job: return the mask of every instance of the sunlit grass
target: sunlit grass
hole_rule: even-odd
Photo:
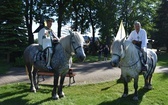
[[[51,96],[52,86],[46,85],[41,85],[41,89],[35,93],[33,93],[29,92],[29,85],[31,84],[22,83],[14,84],[10,84],[2,86],[0,86],[1,91],[0,92],[0,105],[167,105],[168,103],[167,97],[168,95],[167,87],[168,85],[168,74],[154,74],[153,81],[153,85],[154,89],[149,91],[142,89],[143,85],[143,80],[142,76],[140,76],[139,83],[139,101],[132,101],[134,89],[133,88],[133,82],[129,82],[129,93],[130,95],[126,98],[121,98],[121,97],[123,90],[123,84],[117,84],[116,81],[95,84],[85,85],[74,86],[68,87],[64,87],[64,90],[66,97],[58,100],[52,100]]]

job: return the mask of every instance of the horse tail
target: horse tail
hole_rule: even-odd
[[[30,74],[28,72],[28,68],[25,64],[26,74],[26,75]]]
[[[34,70],[34,65],[28,65],[30,64],[26,65],[25,64],[26,73],[29,77],[30,79],[31,72],[35,71]]]

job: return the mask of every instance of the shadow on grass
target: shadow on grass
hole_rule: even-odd
[[[101,89],[101,91],[105,91],[118,84],[116,82],[115,84]]]
[[[146,94],[149,90],[142,88],[138,90],[138,92],[139,96],[138,94],[139,100],[138,101],[134,101],[133,98],[133,94],[128,95],[126,98],[124,98],[120,97],[114,100],[100,103],[99,105],[139,105],[140,104],[142,100],[144,95],[145,95],[145,92]]]
[[[15,91],[5,92],[4,93],[0,95],[0,99],[4,101],[1,101],[0,105],[25,105],[28,101],[29,100],[25,100],[22,98],[27,96],[27,91],[29,91],[28,86],[26,85],[18,85],[20,86],[17,85],[10,87],[12,91],[13,90],[17,89],[19,91]]]
[[[32,93],[31,91],[30,93],[30,84],[28,83],[26,84],[15,84],[11,86],[9,86],[3,87],[7,90],[9,90],[5,92],[1,92],[0,95],[0,105],[27,105],[25,104],[30,105],[40,105],[41,103],[53,100],[51,97],[51,96],[47,98],[40,100],[34,103],[28,103],[32,100],[26,99],[26,98],[28,95]],[[51,94],[53,86],[49,85],[42,85],[42,88],[39,89],[36,94],[41,93]],[[35,96],[34,98],[36,98]]]

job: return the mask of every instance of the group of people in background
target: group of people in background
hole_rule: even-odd
[[[109,48],[108,45],[102,46],[104,45],[100,45],[98,51],[98,60],[101,61],[102,59],[102,55],[104,55],[104,61],[107,61],[108,56],[109,52]]]

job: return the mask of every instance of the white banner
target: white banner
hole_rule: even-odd
[[[121,21],[117,34],[115,40],[121,40],[126,37],[125,28],[124,30],[123,22]]]

